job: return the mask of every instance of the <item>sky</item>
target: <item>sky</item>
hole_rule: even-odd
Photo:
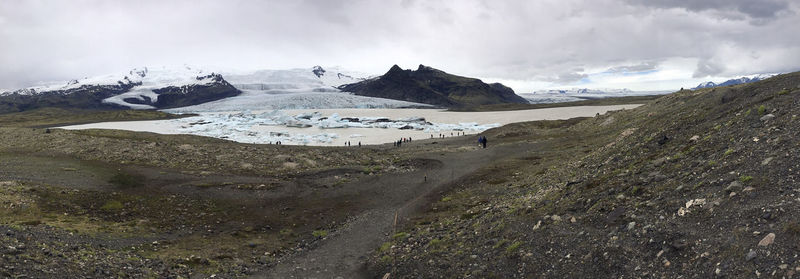
[[[376,0],[262,1],[228,0],[120,1],[0,0],[0,89],[14,89],[54,81],[125,72],[134,67],[190,64],[199,65],[209,71],[309,68],[315,65],[332,66],[376,75],[384,73],[394,64],[414,70],[420,63],[455,74],[506,84],[519,93],[545,89],[582,88],[627,88],[633,90],[670,90],[752,74],[800,71],[800,0],[539,0],[535,1],[471,0]]]

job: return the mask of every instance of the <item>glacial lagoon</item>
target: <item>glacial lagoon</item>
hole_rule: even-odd
[[[368,145],[390,143],[404,137],[416,140],[427,139],[441,135],[448,137],[462,133],[477,134],[491,128],[517,122],[566,119],[578,117],[589,117],[615,110],[632,109],[640,105],[626,105],[600,106],[581,106],[509,111],[477,112],[455,112],[438,109],[306,109],[255,111],[199,112],[199,116],[167,120],[107,122],[59,127],[65,129],[113,129],[148,132],[164,134],[187,134],[226,139],[239,142],[266,144],[280,142],[284,144],[321,146],[343,146],[349,141],[352,145],[363,144]]]

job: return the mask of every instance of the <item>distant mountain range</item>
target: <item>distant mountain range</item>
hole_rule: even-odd
[[[302,102],[298,106],[317,107],[319,102],[330,102],[331,98],[339,98],[342,102],[331,102],[352,107],[360,107],[359,102],[371,107],[420,106],[460,107],[504,103],[529,103],[526,99],[519,96],[510,88],[498,83],[487,84],[478,79],[453,75],[421,64],[417,70],[404,70],[395,64],[385,75],[371,78],[361,73],[345,71],[336,67],[328,68],[318,67],[283,70],[263,70],[220,74],[187,66],[169,67],[136,68],[124,73],[78,79],[0,93],[0,113],[16,112],[46,107],[89,109],[168,109],[192,107],[202,104],[205,109],[237,103],[237,108],[257,109],[268,105],[269,100]],[[234,102],[223,102],[231,97],[237,97]],[[344,95],[341,91],[353,93]]]
[[[760,74],[758,75],[741,77],[736,79],[730,79],[721,83],[716,83],[712,81],[704,82],[693,88],[692,89],[712,88],[713,87],[725,86],[741,84],[747,83],[754,82],[766,79],[778,74]]]
[[[344,71],[336,67],[326,69],[319,67],[283,70],[263,70],[234,73],[215,73],[188,66],[180,67],[150,67],[136,68],[124,73],[78,79],[10,91],[0,91],[0,113],[14,112],[46,107],[76,108],[83,109],[166,109],[192,106],[240,95],[243,91],[278,92],[284,93],[301,92],[340,92],[334,87],[366,80],[366,75],[356,72]]]
[[[570,102],[591,99],[598,99],[614,97],[636,96],[657,95],[667,94],[676,91],[674,90],[646,91],[634,91],[626,88],[618,89],[600,89],[578,88],[573,88],[569,89],[556,89],[540,90],[529,93],[521,93],[519,95],[526,99],[531,103],[535,104],[542,103],[551,103]]]
[[[433,105],[445,107],[460,107],[504,103],[528,103],[526,99],[516,95],[512,89],[499,83],[487,84],[478,79],[453,75],[431,67],[421,65],[415,70],[404,70],[395,64],[382,76],[351,84],[341,85],[339,89],[346,92],[351,92],[357,95],[392,99]]]
[[[211,73],[185,66],[178,68],[145,68],[133,69],[123,74],[102,76],[72,80],[64,83],[32,87],[0,93],[0,113],[22,111],[45,107],[75,108],[86,109],[159,109],[181,107],[220,99],[237,95],[242,93],[230,84],[219,74]]]

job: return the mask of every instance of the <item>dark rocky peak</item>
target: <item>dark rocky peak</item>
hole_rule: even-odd
[[[313,68],[312,66],[312,71],[318,78],[322,76],[323,76],[326,71],[320,66],[314,66]]]
[[[426,66],[422,64],[421,63],[418,67],[417,71],[420,72],[430,71],[431,72],[442,72],[442,71],[429,66]]]
[[[386,74],[389,75],[389,74],[400,73],[404,72],[405,71],[401,68],[396,64],[392,66]]]

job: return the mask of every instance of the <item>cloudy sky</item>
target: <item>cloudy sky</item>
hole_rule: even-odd
[[[423,63],[452,73],[505,83],[520,92],[551,88],[628,88],[636,90],[667,90],[693,86],[704,80],[719,80],[746,75],[800,70],[800,0],[570,0],[538,1],[463,0],[285,1],[208,1],[198,0],[176,1],[72,1],[0,0],[0,88],[17,88],[43,81],[64,80],[88,76],[124,72],[133,67],[188,64],[199,65],[208,70],[307,68],[315,65],[334,66],[372,74],[383,74],[393,63],[409,69]]]

